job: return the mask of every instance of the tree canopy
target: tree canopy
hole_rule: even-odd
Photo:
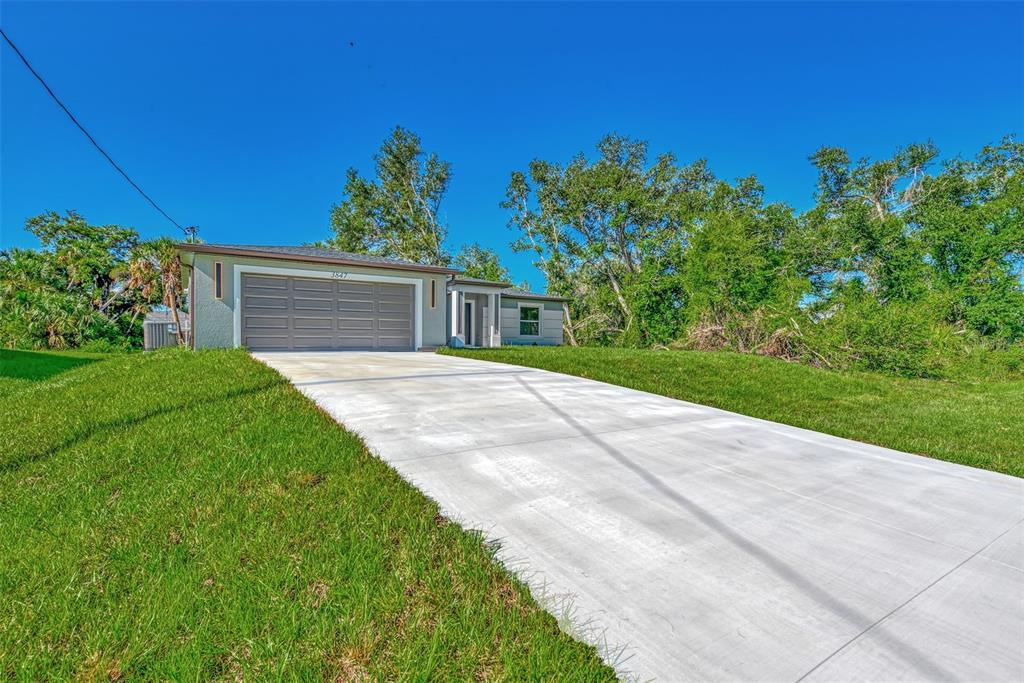
[[[798,358],[834,367],[861,367],[907,374],[930,374],[952,347],[1019,343],[1024,337],[1024,230],[1022,176],[1024,146],[1009,137],[982,150],[974,159],[937,162],[939,152],[931,142],[908,145],[884,160],[853,159],[844,148],[822,147],[809,157],[818,172],[814,207],[801,213],[783,204],[766,202],[762,185],[753,175],[731,183],[715,177],[704,159],[681,166],[670,154],[649,160],[646,143],[614,134],[599,140],[593,160],[580,153],[565,165],[539,159],[511,175],[503,206],[509,210],[515,249],[532,252],[552,291],[572,298],[567,332],[580,342],[646,346],[672,344],[697,348],[725,348]]]
[[[170,240],[142,241],[135,230],[115,225],[93,226],[77,213],[70,211],[63,215],[48,212],[29,219],[25,228],[40,240],[41,250],[11,249],[0,252],[0,347],[57,348],[77,347],[89,342],[101,342],[117,348],[141,344],[141,319],[151,307],[180,297],[180,268]]]
[[[375,156],[375,179],[364,179],[354,167],[348,170],[341,201],[331,209],[331,228],[333,235],[321,244],[345,251],[397,258],[433,265],[447,265],[451,258],[446,246],[447,227],[439,217],[440,206],[450,181],[450,164],[434,154],[424,154],[418,135],[397,126]]]
[[[494,282],[511,282],[511,273],[501,264],[499,255],[495,250],[484,247],[477,243],[472,243],[462,247],[455,257],[453,265],[460,270],[465,277],[482,279]]]

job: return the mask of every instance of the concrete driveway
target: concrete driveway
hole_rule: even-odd
[[[504,557],[558,613],[558,597],[571,596],[574,623],[584,638],[601,644],[620,672],[661,681],[704,680],[820,681],[909,680],[1018,681],[1024,678],[1024,480],[880,448],[593,381],[514,366],[422,353],[263,353],[256,356],[286,376],[462,524],[501,540]]]

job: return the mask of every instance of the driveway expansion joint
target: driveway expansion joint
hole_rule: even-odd
[[[966,557],[944,573],[919,590],[838,648],[797,679],[794,683],[800,683],[826,663],[875,628],[891,617],[895,615],[913,602],[919,597],[951,575],[1012,531],[1024,521],[1022,518],[1012,525],[983,546]]]

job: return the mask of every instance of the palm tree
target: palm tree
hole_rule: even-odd
[[[127,287],[140,291],[144,300],[151,301],[155,293],[159,293],[161,302],[169,308],[177,330],[176,336],[180,345],[185,345],[186,341],[182,328],[179,313],[179,302],[183,299],[181,265],[174,242],[170,238],[162,237],[142,244],[138,257],[130,261]]]

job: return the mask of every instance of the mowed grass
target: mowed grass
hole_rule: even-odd
[[[873,444],[1017,476],[1024,477],[1024,380],[969,380],[959,381],[911,380],[866,373],[839,373],[763,357],[735,353],[563,347],[506,347],[494,349],[443,351],[468,357],[534,367],[606,382]]]
[[[593,649],[561,633],[553,617],[538,607],[523,584],[505,572],[481,537],[443,519],[435,506],[272,371],[238,351],[170,352],[100,356],[0,351],[0,678],[32,680],[89,679],[511,680],[606,680],[614,677]]]

